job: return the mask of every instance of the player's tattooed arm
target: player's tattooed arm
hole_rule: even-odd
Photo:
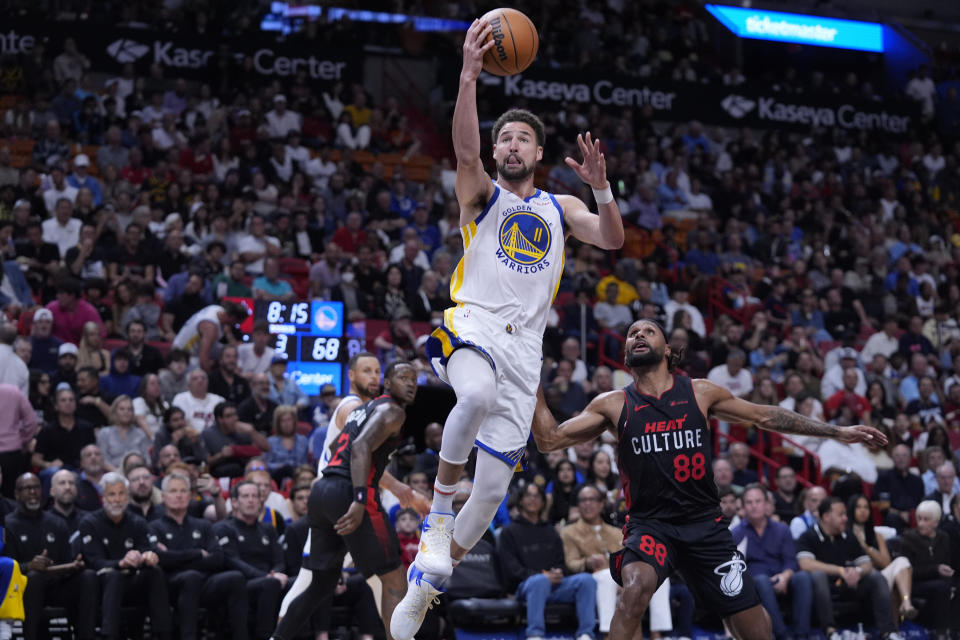
[[[600,436],[605,430],[613,428],[623,408],[623,392],[618,390],[605,393],[595,397],[580,414],[558,425],[546,403],[542,389],[538,389],[536,406],[532,426],[532,431],[539,450],[544,453],[565,448],[578,443],[591,441]]]
[[[850,443],[857,442],[870,442],[885,445],[887,440],[883,433],[872,427],[863,425],[839,427],[818,421],[780,407],[755,404],[734,396],[727,390],[706,380],[695,380],[694,388],[698,404],[707,415],[728,421],[755,425],[766,430],[792,435],[800,435],[831,438]]]

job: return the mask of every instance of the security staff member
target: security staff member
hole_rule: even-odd
[[[69,540],[71,533],[61,519],[42,510],[42,488],[40,479],[32,473],[25,473],[16,480],[15,493],[19,508],[5,517],[6,541],[4,553],[20,563],[21,571],[28,579],[24,597],[25,618],[23,627],[25,640],[33,640],[39,637],[44,607],[50,605],[67,607],[80,640],[93,640],[95,631],[95,616],[97,604],[96,574],[85,567],[82,557],[71,553]]]
[[[80,546],[85,562],[97,571],[100,581],[102,610],[101,633],[108,640],[118,639],[122,604],[135,598],[148,603],[152,637],[169,640],[171,633],[167,588],[164,574],[158,566],[159,558],[151,548],[146,521],[125,511],[128,501],[128,481],[117,472],[109,472],[100,480],[103,491],[103,507],[87,516],[79,526]]]
[[[226,568],[240,571],[246,577],[248,598],[255,615],[254,640],[264,640],[270,637],[275,625],[281,594],[288,581],[288,577],[284,572],[284,561],[282,549],[278,541],[276,531],[273,527],[258,520],[263,506],[258,486],[249,481],[242,481],[231,489],[232,516],[214,525],[214,532],[226,556]]]
[[[224,555],[213,532],[211,522],[186,515],[191,499],[191,479],[182,472],[176,471],[164,477],[162,484],[163,515],[149,524],[149,531],[159,558],[159,565],[166,573],[180,619],[180,640],[196,640],[197,634],[199,605],[214,609],[226,605],[231,635],[235,640],[248,640],[246,623],[248,602],[245,577],[237,570],[220,573],[224,562]]]

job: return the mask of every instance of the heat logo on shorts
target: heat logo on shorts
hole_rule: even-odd
[[[732,559],[717,566],[714,570],[715,574],[721,576],[720,587],[722,592],[729,597],[735,597],[741,593],[743,586],[742,572],[746,571],[746,564],[739,553],[735,553]]]
[[[551,239],[550,229],[541,217],[529,211],[518,211],[507,216],[501,225],[499,233],[499,246],[498,257],[505,256],[518,265],[529,267],[542,261],[550,249]]]

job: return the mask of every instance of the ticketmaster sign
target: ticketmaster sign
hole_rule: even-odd
[[[728,6],[707,4],[705,8],[738,37],[773,41],[795,43],[883,53],[883,28],[881,24],[808,15],[748,9]]]

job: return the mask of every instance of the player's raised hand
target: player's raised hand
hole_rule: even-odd
[[[885,446],[887,443],[887,437],[880,431],[871,426],[863,425],[854,425],[856,426],[839,427],[837,439],[843,442],[852,443],[859,442],[879,446]]]
[[[606,176],[605,158],[600,149],[600,140],[592,138],[591,133],[587,131],[585,137],[579,133],[576,139],[584,161],[580,163],[569,156],[565,158],[566,164],[572,168],[583,181],[594,189],[600,190],[609,187]]]
[[[467,81],[476,81],[483,67],[483,58],[486,52],[494,46],[494,39],[486,40],[492,32],[492,27],[488,22],[475,19],[467,31],[463,46],[463,63],[461,78]]]

